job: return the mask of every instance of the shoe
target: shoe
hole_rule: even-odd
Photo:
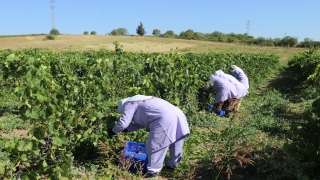
[[[152,174],[148,173],[143,177],[146,178],[153,178],[157,177],[158,174],[156,173]]]
[[[231,111],[227,110],[224,116],[224,117],[229,118],[230,118],[230,112]]]
[[[169,170],[174,170],[176,169],[171,167],[167,165],[162,168],[162,169]]]

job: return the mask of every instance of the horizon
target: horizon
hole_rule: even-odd
[[[139,0],[132,2],[109,2],[94,0],[88,2],[71,0],[67,1],[55,0],[53,4],[49,1],[33,1],[29,2],[5,1],[0,1],[0,10],[2,14],[0,17],[0,35],[5,36],[27,34],[48,34],[53,26],[62,34],[83,34],[84,31],[96,31],[98,35],[105,35],[118,28],[127,28],[129,35],[136,35],[135,31],[141,21],[142,22],[148,36],[152,36],[153,29],[159,29],[162,34],[171,29],[176,35],[191,28],[194,32],[209,33],[217,31],[227,34],[233,33],[238,34],[247,34],[256,38],[262,37],[270,39],[281,38],[288,36],[297,38],[300,43],[306,38],[316,41],[320,41],[320,24],[316,23],[320,13],[317,8],[320,7],[320,1],[292,1],[289,3],[282,1],[271,0],[267,1],[230,0],[227,2],[217,2],[205,0],[195,2],[188,0],[182,2],[173,2],[166,0],[159,2],[146,2]]]

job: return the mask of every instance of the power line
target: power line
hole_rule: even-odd
[[[54,2],[56,1],[52,0],[51,1],[51,14],[52,18],[51,16],[52,20],[51,18],[52,22],[52,29],[55,29],[55,17],[54,6]]]
[[[249,31],[250,27],[251,23],[250,25],[250,20],[248,20],[246,26],[247,24],[247,35],[249,35]]]

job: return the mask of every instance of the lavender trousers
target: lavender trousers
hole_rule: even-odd
[[[167,165],[172,168],[175,168],[176,164],[180,163],[180,162],[182,158],[183,146],[184,142],[184,138],[180,140],[179,140],[172,144],[153,153],[148,154],[148,163],[147,165],[148,173],[152,174],[160,172],[163,167],[163,163],[165,159],[168,150],[168,148],[170,152],[170,156],[166,163],[166,165]]]

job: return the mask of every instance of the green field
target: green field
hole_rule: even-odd
[[[115,108],[119,99],[137,94],[143,94],[161,97],[180,107],[186,113],[192,134],[186,139],[184,150],[184,159],[174,172],[167,170],[161,171],[159,179],[299,179],[320,178],[316,168],[320,166],[317,155],[320,146],[300,137],[311,137],[320,125],[310,124],[309,119],[317,119],[317,115],[312,108],[318,107],[313,101],[320,95],[316,84],[306,80],[313,73],[318,78],[316,67],[320,62],[319,53],[307,49],[251,46],[238,44],[150,37],[94,36],[72,35],[60,35],[54,40],[44,40],[46,36],[6,37],[0,39],[0,65],[2,73],[1,80],[2,89],[0,99],[1,108],[0,127],[0,179],[13,179],[19,177],[30,179],[139,179],[143,177],[140,173],[132,174],[118,168],[120,153],[126,141],[146,142],[148,133],[144,130],[112,137],[105,132],[120,118]],[[240,111],[229,118],[219,117],[207,111],[205,107],[212,103],[213,94],[203,96],[198,90],[206,84],[206,79],[212,72],[221,69],[226,72],[230,64],[235,64],[244,69],[250,80],[250,93],[244,98]],[[45,136],[53,137],[53,145],[47,150],[43,150]],[[292,142],[301,143],[298,147],[308,151],[309,155],[292,146]],[[309,112],[310,116],[302,114]]]

